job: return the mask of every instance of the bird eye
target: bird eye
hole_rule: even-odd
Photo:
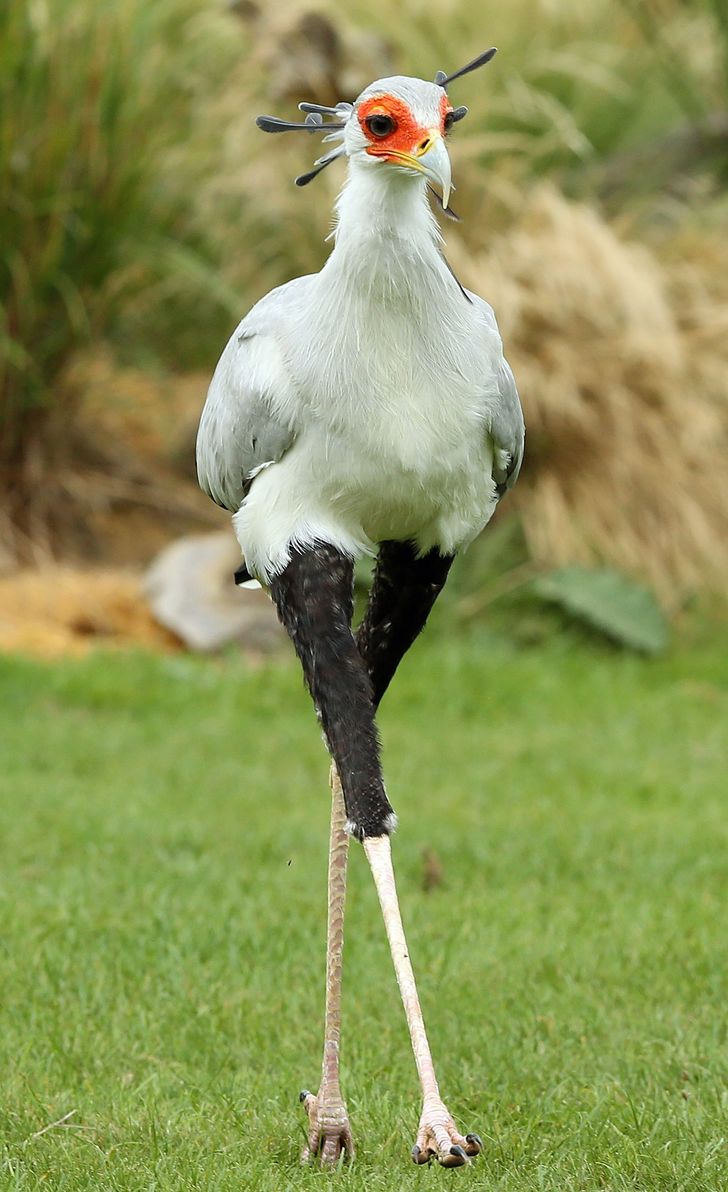
[[[374,114],[366,118],[365,123],[367,128],[372,135],[378,138],[382,138],[390,135],[397,127],[396,122],[391,116],[381,114]]]

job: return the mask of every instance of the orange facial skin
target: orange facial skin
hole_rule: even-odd
[[[381,96],[371,97],[362,103],[357,113],[360,126],[364,134],[371,143],[365,150],[369,155],[387,158],[393,154],[404,154],[411,155],[416,148],[428,139],[431,130],[418,124],[414,118],[410,108],[404,101],[395,96],[385,94]],[[379,114],[388,116],[395,121],[396,127],[387,137],[377,137],[371,133],[366,123],[368,117]],[[440,132],[444,135],[444,124],[446,116],[453,109],[445,92],[440,100]]]

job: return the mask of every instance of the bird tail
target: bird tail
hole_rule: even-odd
[[[237,586],[249,590],[253,590],[260,589],[262,585],[255,577],[250,574],[244,561],[234,573],[234,581]]]

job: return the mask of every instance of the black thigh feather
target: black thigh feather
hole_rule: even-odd
[[[291,636],[331,754],[339,771],[351,833],[357,837],[380,836],[392,830],[395,818],[384,787],[370,678],[351,631],[353,608],[353,563],[331,545],[321,544],[305,550],[294,550],[286,568],[272,580],[270,590],[281,620]]]
[[[445,584],[454,556],[443,556],[435,549],[418,558],[415,549],[409,542],[384,541],[381,545],[366,612],[356,635],[357,644],[368,669],[375,706],[379,704],[402,658],[423,628],[436,599]]]

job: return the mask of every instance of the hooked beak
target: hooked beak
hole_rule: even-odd
[[[439,129],[434,128],[429,130],[425,138],[412,154],[390,149],[383,155],[394,164],[398,164],[421,173],[439,185],[442,193],[442,208],[447,208],[452,187],[451,178],[451,164],[445,144]]]

